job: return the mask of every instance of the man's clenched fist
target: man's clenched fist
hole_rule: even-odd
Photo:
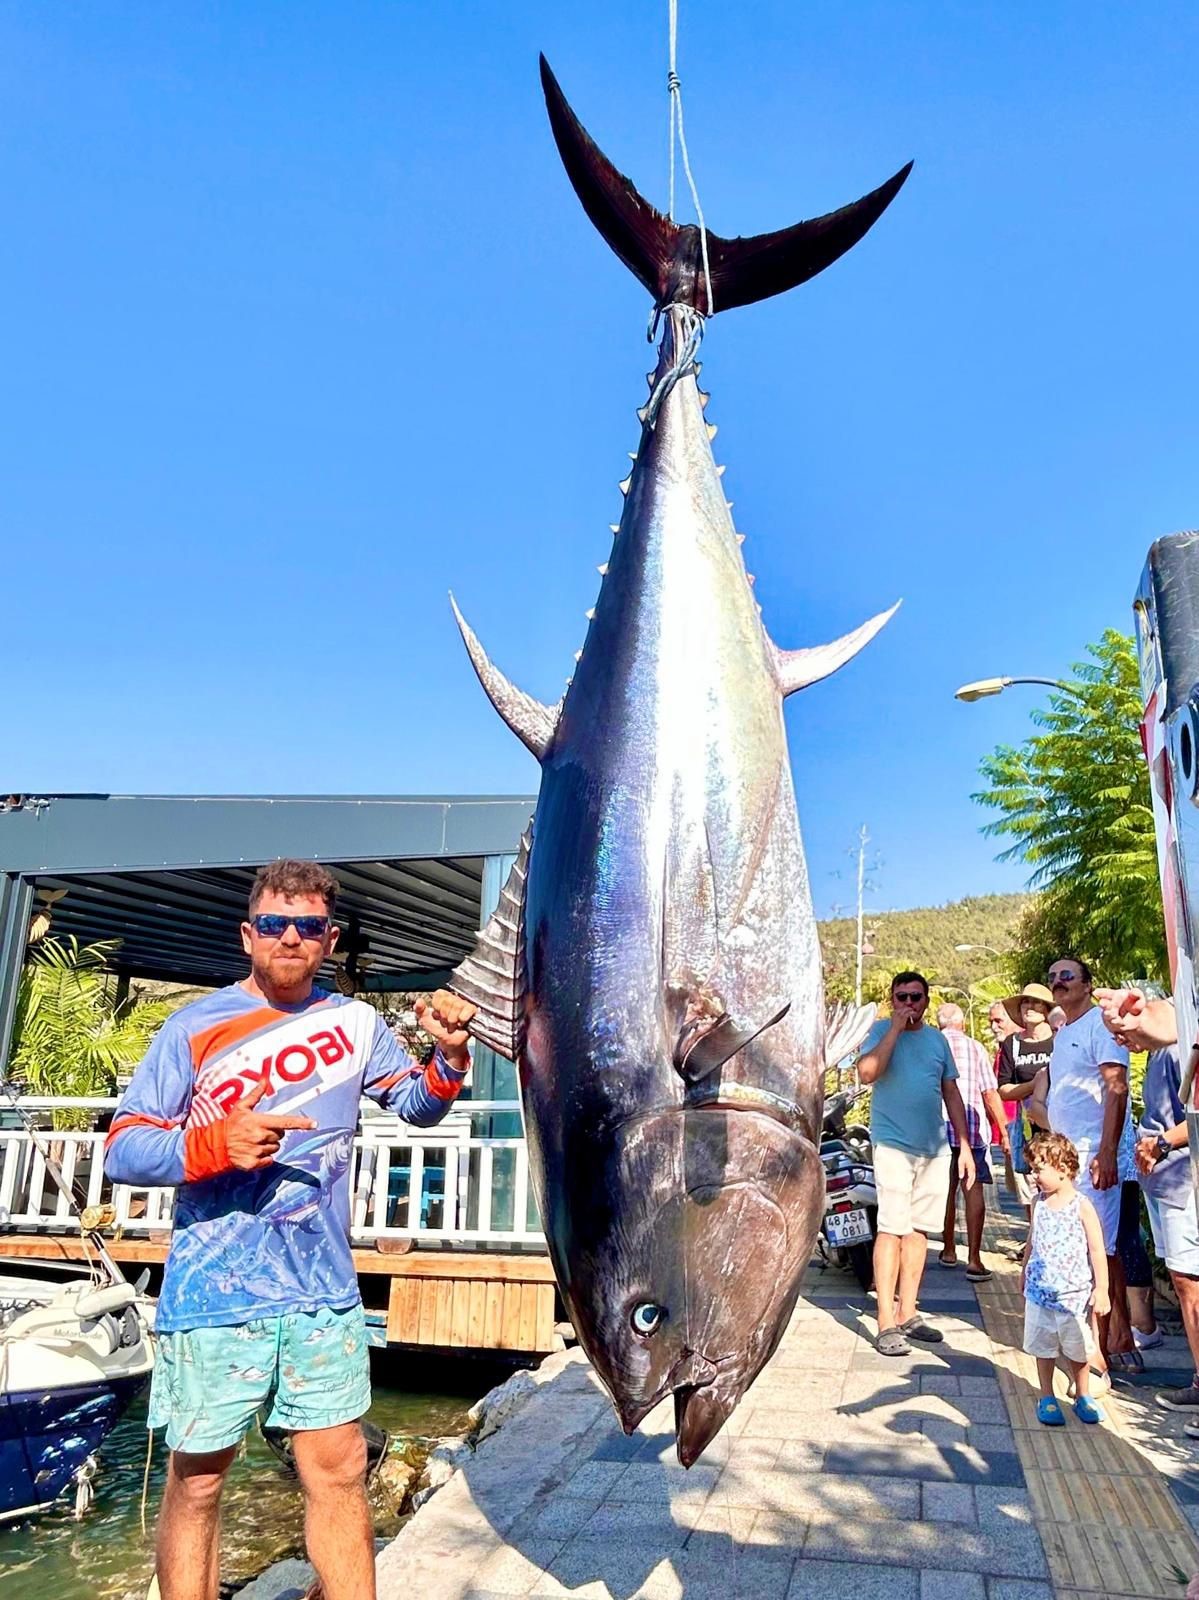
[[[477,1010],[476,1006],[445,989],[439,989],[427,999],[421,998],[415,1001],[414,1007],[419,1027],[433,1039],[448,1062],[456,1067],[464,1067],[469,1063],[467,1029]]]
[[[265,1077],[234,1104],[225,1121],[226,1149],[230,1165],[241,1170],[253,1170],[270,1165],[279,1149],[283,1132],[294,1130],[311,1130],[317,1127],[315,1120],[302,1115],[285,1115],[261,1114],[252,1110],[268,1091]]]

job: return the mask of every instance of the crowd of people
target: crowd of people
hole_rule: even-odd
[[[920,1313],[918,1302],[931,1237],[940,1237],[939,1266],[958,1268],[958,1196],[964,1212],[967,1278],[984,1283],[991,1275],[980,1253],[993,1160],[1001,1151],[1006,1187],[1024,1209],[1029,1229],[1020,1257],[1025,1310],[1024,1349],[1037,1360],[1041,1391],[1038,1416],[1047,1427],[1067,1421],[1053,1388],[1055,1366],[1065,1366],[1078,1420],[1095,1423],[1113,1374],[1143,1370],[1143,1350],[1161,1342],[1153,1311],[1152,1265],[1141,1230],[1142,1195],[1155,1247],[1174,1284],[1196,1373],[1189,1386],[1157,1393],[1160,1406],[1187,1414],[1186,1433],[1199,1439],[1199,1215],[1191,1175],[1173,1003],[1130,989],[1095,989],[1087,962],[1066,955],[1050,963],[1045,979],[990,1007],[994,1054],[968,1035],[960,1006],[941,1005],[934,1026],[927,1022],[929,982],[915,970],[898,973],[890,986],[890,1016],[877,1022],[864,1041],[858,1067],[860,1081],[872,1087],[871,1123],[879,1211],[874,1256],[878,1314],[877,1349],[884,1355],[904,1355],[917,1343],[939,1343],[943,1332]],[[1133,1125],[1128,1078],[1130,1052],[1149,1051],[1140,1124]]]

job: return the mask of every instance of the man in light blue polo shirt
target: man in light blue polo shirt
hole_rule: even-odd
[[[858,1065],[859,1081],[872,1087],[871,1124],[878,1203],[878,1231],[874,1251],[878,1328],[877,1349],[884,1355],[910,1354],[910,1339],[928,1343],[942,1342],[943,1334],[919,1317],[916,1302],[927,1256],[927,1236],[943,1226],[952,1157],[945,1130],[946,1117],[959,1137],[959,1177],[965,1192],[974,1185],[975,1170],[956,1065],[943,1034],[922,1022],[930,998],[926,978],[910,970],[891,980],[891,1019],[877,1022],[865,1039]]]

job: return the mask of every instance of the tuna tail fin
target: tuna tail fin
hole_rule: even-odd
[[[709,304],[702,264],[699,230],[692,225],[677,225],[650,205],[627,177],[620,173],[592,140],[576,116],[542,54],[539,67],[551,126],[566,172],[589,218],[617,255],[651,293],[657,305],[686,303],[706,315],[776,295],[805,282],[829,266],[860,240],[887,207],[911,171],[911,161],[871,193],[837,211],[767,234],[728,240],[708,231],[708,250],[713,304]]]
[[[557,709],[548,706],[517,688],[490,660],[477,637],[464,618],[451,593],[450,602],[469,655],[478,677],[493,706],[508,726],[539,761],[544,757],[556,727]]]
[[[779,687],[784,697],[830,675],[847,662],[874,637],[894,614],[901,602],[896,604],[840,638],[824,645],[787,651],[771,644]]]

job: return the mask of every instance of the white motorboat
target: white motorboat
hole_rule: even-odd
[[[147,1381],[153,1365],[152,1329],[153,1306],[133,1283],[77,1274],[67,1277],[52,1264],[29,1263],[28,1273],[0,1276],[0,1521],[44,1510],[74,1483],[86,1499],[93,1455]]]

